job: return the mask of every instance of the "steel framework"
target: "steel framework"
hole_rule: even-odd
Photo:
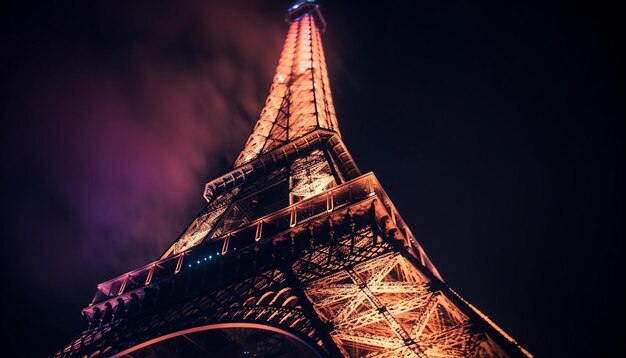
[[[238,355],[283,356],[306,351],[314,356],[387,357],[501,357],[530,355],[507,334],[447,286],[372,173],[362,174],[343,144],[338,129],[320,37],[326,23],[314,1],[302,1],[290,8],[287,17],[290,26],[268,99],[249,138],[230,172],[208,183],[203,194],[209,203],[158,260],[99,285],[92,303],[82,311],[84,322],[80,336],[54,356],[107,356],[198,355],[210,353],[227,356],[235,353],[214,348],[225,343],[242,348]],[[200,336],[197,332],[215,332]]]

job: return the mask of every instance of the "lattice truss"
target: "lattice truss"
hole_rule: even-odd
[[[278,210],[288,205],[287,191],[284,195],[280,191],[274,193],[271,198],[261,197],[259,195],[268,190],[282,184],[286,185],[288,168],[281,168],[257,180],[242,185],[232,203],[209,236],[209,239],[214,239],[234,229],[252,221],[273,211]]]
[[[291,178],[292,182],[292,186],[290,192],[295,202],[314,196],[335,185],[336,183],[332,174],[330,164],[326,159],[322,150],[315,150],[310,154],[302,158],[296,159],[292,165],[292,174]]]
[[[255,182],[250,183],[242,187],[238,187],[217,197],[208,204],[196,217],[184,232],[162,256],[161,258],[169,257],[189,249],[203,242],[207,237],[212,238],[217,237],[234,228],[242,225],[255,218],[249,211],[250,203],[253,199],[246,201],[245,199],[250,198],[255,193],[263,190],[267,187],[273,185],[286,178],[286,170],[278,170]]]
[[[201,243],[214,226],[217,221],[227,209],[238,192],[239,188],[235,188],[233,191],[225,193],[210,203],[201,211],[184,232],[160,258],[172,256],[189,249]]]
[[[245,164],[258,156],[271,150],[289,141],[308,133],[317,128],[329,129],[339,133],[338,126],[331,94],[325,59],[320,37],[320,33],[316,25],[313,15],[307,14],[291,23],[278,64],[269,95],[253,130],[241,152],[234,163],[235,167]]]
[[[332,337],[343,354],[352,357],[411,357],[503,357],[508,356],[485,334],[480,335],[472,334],[469,317],[440,292],[430,289],[429,280],[406,259],[392,252],[358,264],[312,282],[305,289],[305,293],[314,306],[315,310],[323,321],[333,323]],[[321,252],[316,259],[324,261],[327,255]]]
[[[178,239],[162,257],[172,256],[196,246],[208,238],[216,238],[233,229],[243,225],[268,212],[272,209],[276,210],[288,205],[288,199],[285,195],[284,200],[275,200],[275,207],[268,206],[266,210],[257,213],[256,207],[260,205],[255,195],[287,178],[287,171],[280,170],[261,179],[234,189],[220,196],[206,206]],[[319,194],[337,184],[331,169],[332,164],[322,150],[317,149],[305,156],[295,159],[289,169],[291,183],[289,193],[292,202],[297,202]],[[267,206],[268,202],[261,203]]]

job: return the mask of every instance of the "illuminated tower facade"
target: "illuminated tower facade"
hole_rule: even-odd
[[[208,204],[157,261],[100,284],[91,304],[83,310],[84,323],[80,336],[55,356],[119,356],[138,357],[161,356],[237,356],[276,357],[303,356],[390,357],[407,356],[430,357],[484,357],[531,356],[524,348],[446,285],[373,173],[362,173],[342,142],[332,98],[321,39],[326,24],[315,1],[301,1],[287,11],[289,28],[268,98],[254,127],[231,171],[207,183],[203,194]]]

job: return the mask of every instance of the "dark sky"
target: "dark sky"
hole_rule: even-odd
[[[621,134],[624,118],[623,18],[617,8],[607,4],[564,2],[442,1],[399,2],[321,2],[329,27],[323,38],[337,112],[344,140],[362,170],[374,172],[449,285],[489,316],[537,357],[623,355],[623,298],[617,291],[624,283],[620,264],[624,257],[624,146]],[[44,356],[65,345],[78,329],[80,310],[89,303],[98,283],[155,259],[173,241],[203,205],[202,184],[227,170],[250,132],[267,94],[287,27],[283,20],[285,1],[237,1],[219,2],[209,1],[85,1],[38,4],[25,1],[1,5],[2,159],[3,324],[11,327],[8,342],[34,356]]]

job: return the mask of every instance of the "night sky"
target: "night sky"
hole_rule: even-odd
[[[564,2],[442,1],[399,2],[321,2],[328,26],[323,38],[335,104],[344,141],[361,170],[374,172],[448,284],[539,357],[624,355],[623,301],[617,290],[623,284],[625,186],[623,126],[625,108],[623,14],[610,4]],[[242,147],[265,100],[288,25],[282,21],[288,1],[84,1],[43,4],[21,1],[1,6],[1,82],[3,324],[13,333],[3,339],[29,356],[45,356],[64,346],[78,332],[81,309],[89,303],[98,283],[156,259],[204,206],[203,183],[226,171]]]

